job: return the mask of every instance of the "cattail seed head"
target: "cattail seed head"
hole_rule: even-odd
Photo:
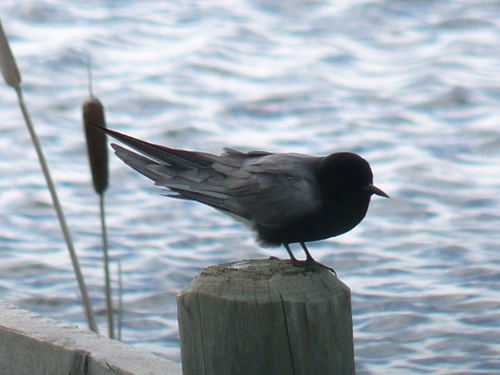
[[[82,106],[84,127],[87,144],[87,149],[94,187],[95,191],[99,194],[103,194],[108,186],[108,157],[106,135],[97,128],[88,123],[91,123],[106,127],[104,112],[104,108],[100,101],[94,97],[90,97],[84,101]]]
[[[6,84],[14,88],[18,87],[21,82],[21,77],[15,60],[9,45],[8,40],[5,33],[4,33],[2,25],[0,20],[0,68],[4,79]]]

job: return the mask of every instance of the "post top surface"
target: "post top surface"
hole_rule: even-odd
[[[350,289],[328,270],[318,266],[314,266],[305,268],[293,266],[289,260],[282,260],[275,258],[255,259],[226,263],[208,267],[202,270],[179,295],[179,297],[188,293],[194,293],[231,299],[247,300],[291,301],[298,300],[317,301],[334,298],[343,293],[350,293]]]

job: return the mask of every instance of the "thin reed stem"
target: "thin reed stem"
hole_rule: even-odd
[[[104,193],[99,194],[100,200],[100,211],[102,236],[103,254],[104,260],[105,282],[105,288],[107,311],[108,326],[108,330],[109,338],[113,339],[115,338],[114,327],[114,313],[112,301],[112,295],[109,265],[107,234],[105,219]]]
[[[83,303],[85,308],[86,315],[89,327],[93,332],[98,332],[98,330],[84,279],[81,270],[76,252],[74,248],[70,233],[60,204],[58,198],[55,186],[54,185],[46,162],[43,153],[39,140],[33,126],[27,109],[24,103],[21,86],[19,84],[15,89],[18,96],[18,100],[35,148],[40,162],[41,167],[45,177],[62,230],[69,252],[72,261],[73,267],[79,286]]]
[[[123,288],[122,271],[121,262],[122,261],[118,260],[118,285],[119,289],[118,294],[119,299],[118,316],[118,340],[121,341],[122,339],[122,334],[123,312]]]
[[[56,190],[51,178],[48,166],[45,160],[40,143],[33,126],[28,111],[24,102],[23,94],[21,86],[21,76],[14,57],[11,51],[9,43],[0,21],[0,67],[6,84],[14,88],[18,97],[18,101],[40,162],[53,202],[70,255],[72,262],[74,271],[78,282],[82,299],[85,309],[88,324],[90,329],[95,332],[98,332],[92,308],[78,260],[65,219],[62,209],[57,196]]]

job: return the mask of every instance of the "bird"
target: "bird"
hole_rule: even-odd
[[[385,192],[373,184],[373,175],[369,162],[354,152],[337,152],[321,157],[295,153],[276,153],[264,151],[242,152],[226,147],[221,155],[172,148],[144,141],[111,129],[90,123],[108,135],[131,149],[126,148],[114,143],[110,144],[117,157],[136,171],[152,180],[156,186],[166,188],[168,196],[202,203],[218,210],[243,223],[257,234],[257,242],[263,247],[277,247],[283,244],[293,265],[299,267],[321,266],[336,274],[334,269],[314,260],[305,243],[322,240],[337,236],[349,231],[359,224],[365,216],[372,195],[390,198]],[[290,247],[291,243],[299,243],[305,254],[305,260],[300,260],[295,257]]]

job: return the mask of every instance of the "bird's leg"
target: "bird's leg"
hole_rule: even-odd
[[[302,263],[296,259],[291,250],[289,246],[289,244],[285,243],[283,244],[289,255],[292,263],[295,266],[297,266],[297,264]]]
[[[306,255],[306,262],[309,263],[313,264],[317,263],[313,258],[311,255],[304,242],[300,242],[300,244],[304,251]]]
[[[301,261],[296,259],[291,250],[289,246],[289,244],[283,244],[289,255],[292,263],[295,267],[300,267],[319,266],[323,268],[327,269],[333,273],[334,273],[336,277],[337,275],[336,271],[332,268],[325,265],[316,261],[311,255],[306,246],[305,243],[301,242],[300,243],[306,255],[306,260]]]
[[[306,255],[306,259],[303,263],[306,265],[316,265],[324,268],[330,271],[335,274],[336,277],[337,275],[336,271],[332,268],[325,265],[321,263],[316,261],[311,255],[304,242],[300,242],[300,244],[304,251]]]

